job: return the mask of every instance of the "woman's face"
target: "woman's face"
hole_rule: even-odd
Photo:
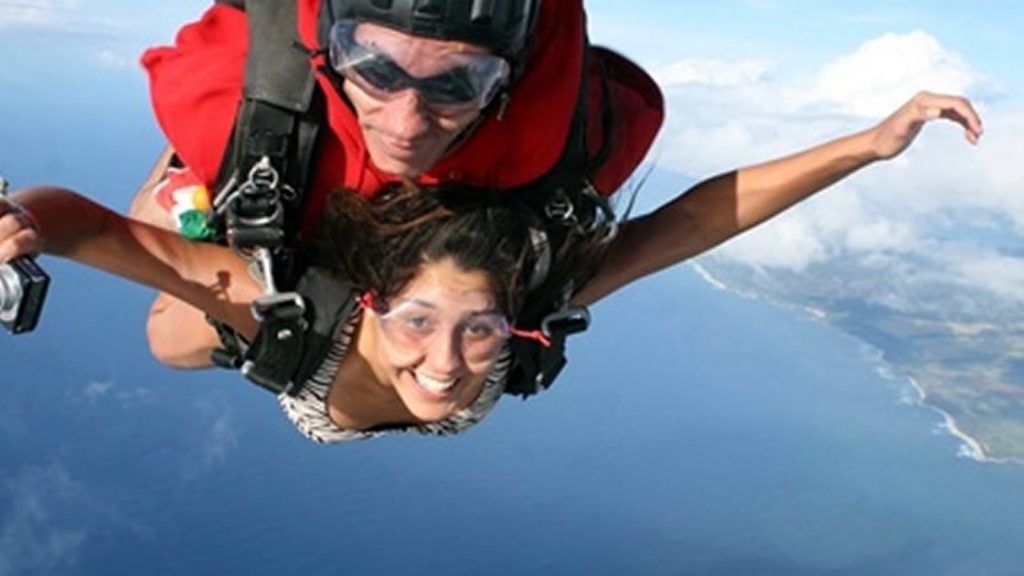
[[[478,397],[488,374],[508,337],[508,322],[498,307],[492,283],[485,271],[463,271],[450,258],[422,265],[417,274],[404,290],[388,301],[386,309],[381,312],[370,310],[366,312],[377,345],[371,361],[384,382],[393,388],[411,414],[420,421],[430,422],[443,419],[468,406]]]

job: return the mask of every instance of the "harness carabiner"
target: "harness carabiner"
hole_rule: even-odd
[[[284,223],[285,214],[282,198],[294,194],[294,190],[282,182],[278,170],[273,166],[269,157],[263,156],[249,171],[245,181],[239,183],[237,177],[232,177],[217,196],[214,202],[214,215],[224,220],[226,241],[235,253],[247,260],[253,260],[253,253],[264,247],[272,252],[283,246],[285,242]]]

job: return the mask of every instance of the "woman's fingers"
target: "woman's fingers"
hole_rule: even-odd
[[[934,120],[945,119],[959,124],[965,131],[965,138],[974,145],[978,142],[983,132],[981,119],[968,99],[958,96],[926,92],[922,91],[917,94],[875,128],[875,151],[878,159],[890,159],[900,154],[915,140],[924,124]]]
[[[0,263],[4,263],[18,256],[31,255],[39,252],[41,248],[39,235],[32,223],[30,218],[20,211],[10,209],[0,206],[0,231]]]
[[[916,96],[916,104],[924,110],[925,118],[929,120],[941,118],[955,122],[964,128],[966,138],[972,143],[977,143],[983,133],[983,126],[979,115],[969,100],[964,97],[923,92]]]

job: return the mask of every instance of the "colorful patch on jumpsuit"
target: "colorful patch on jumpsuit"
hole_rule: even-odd
[[[178,230],[181,235],[192,240],[210,240],[215,233],[206,220],[211,208],[211,196],[207,187],[187,168],[168,168],[165,178],[153,190],[157,204],[169,212],[176,224]]]

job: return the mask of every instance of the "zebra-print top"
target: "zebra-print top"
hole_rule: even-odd
[[[317,443],[335,443],[372,438],[395,432],[443,435],[453,435],[461,432],[481,421],[493,408],[502,394],[511,364],[511,353],[508,347],[504,349],[488,375],[481,393],[473,404],[440,421],[427,424],[400,427],[379,431],[365,431],[342,429],[331,420],[327,411],[327,396],[350,343],[361,316],[361,308],[356,305],[348,320],[336,330],[333,343],[324,361],[296,396],[279,395],[278,400],[285,413],[300,432]]]

